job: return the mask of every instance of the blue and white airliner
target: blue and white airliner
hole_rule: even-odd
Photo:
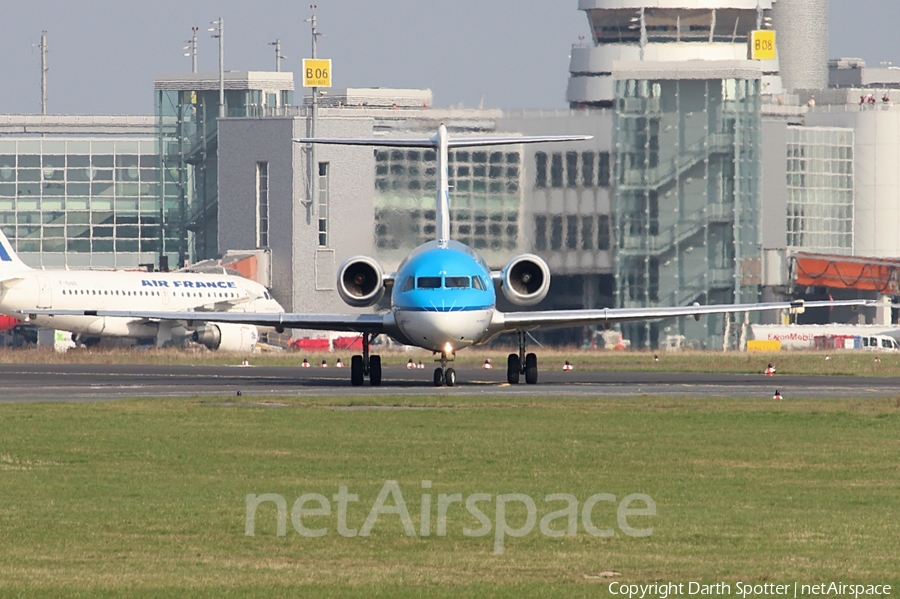
[[[538,361],[535,353],[526,353],[527,333],[532,330],[591,325],[608,325],[627,321],[710,314],[847,305],[866,305],[866,300],[717,305],[695,305],[680,307],[500,312],[497,308],[495,286],[499,286],[506,298],[515,305],[531,306],[540,302],[549,292],[550,272],[546,262],[535,254],[522,254],[511,259],[501,271],[492,271],[474,249],[450,239],[448,152],[452,148],[589,140],[588,136],[450,137],[443,123],[433,137],[420,139],[404,138],[346,139],[324,138],[298,138],[294,142],[349,145],[428,148],[437,150],[436,239],[415,248],[394,273],[385,273],[379,263],[371,257],[359,256],[346,260],[338,270],[337,289],[340,296],[350,307],[373,307],[389,289],[392,307],[385,314],[341,314],[194,312],[128,311],[93,310],[77,312],[99,316],[126,316],[153,319],[237,323],[274,327],[278,330],[289,328],[357,332],[363,336],[362,354],[351,357],[351,385],[363,385],[366,377],[374,387],[382,384],[381,356],[369,354],[371,339],[384,333],[401,343],[432,351],[441,365],[434,370],[434,386],[455,386],[458,374],[447,365],[454,360],[456,352],[469,346],[482,344],[502,333],[516,333],[519,352],[508,354],[507,382],[517,385],[522,374],[529,385],[538,381]]]

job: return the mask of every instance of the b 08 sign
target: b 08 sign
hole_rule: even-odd
[[[756,30],[751,33],[750,48],[750,60],[774,60],[776,57],[776,32],[772,30]]]

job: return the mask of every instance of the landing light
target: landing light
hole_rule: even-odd
[[[453,352],[452,344],[448,343],[445,345],[444,352],[448,354],[452,354]]]

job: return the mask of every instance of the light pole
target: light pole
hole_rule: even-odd
[[[319,175],[316,151],[316,144],[309,144],[310,178],[310,194],[309,203],[313,213],[315,213],[318,196],[318,179]],[[304,21],[311,23],[312,53],[311,59],[317,59],[317,37],[323,34],[318,32],[316,14],[317,5],[309,5],[312,12],[312,16]],[[311,109],[310,116],[310,137],[315,139],[317,127],[317,113],[318,87],[312,87]]]
[[[210,37],[218,38],[219,44],[219,118],[225,118],[224,76],[224,28],[223,19],[220,17],[216,20],[210,23],[216,26],[207,30],[215,33]]]
[[[281,43],[279,38],[274,41],[267,44],[275,47],[275,68],[276,72],[281,72],[281,60],[289,58],[281,54]]]
[[[190,50],[186,53],[183,56],[192,58],[192,72],[197,74],[197,35],[198,27],[195,26],[191,28],[192,30],[192,39],[184,41],[188,45],[183,48],[183,50]]]

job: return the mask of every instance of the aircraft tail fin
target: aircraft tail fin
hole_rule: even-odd
[[[523,144],[528,143],[573,142],[590,140],[592,136],[578,135],[550,136],[463,137],[450,139],[445,125],[441,124],[436,134],[430,138],[297,138],[292,141],[299,143],[314,143],[344,145],[399,147],[432,148],[436,150],[437,165],[436,210],[436,239],[440,242],[450,241],[448,150],[454,148]]]
[[[0,231],[0,274],[7,272],[27,270],[32,270],[28,266],[24,264],[15,252],[11,244],[1,229]]]

